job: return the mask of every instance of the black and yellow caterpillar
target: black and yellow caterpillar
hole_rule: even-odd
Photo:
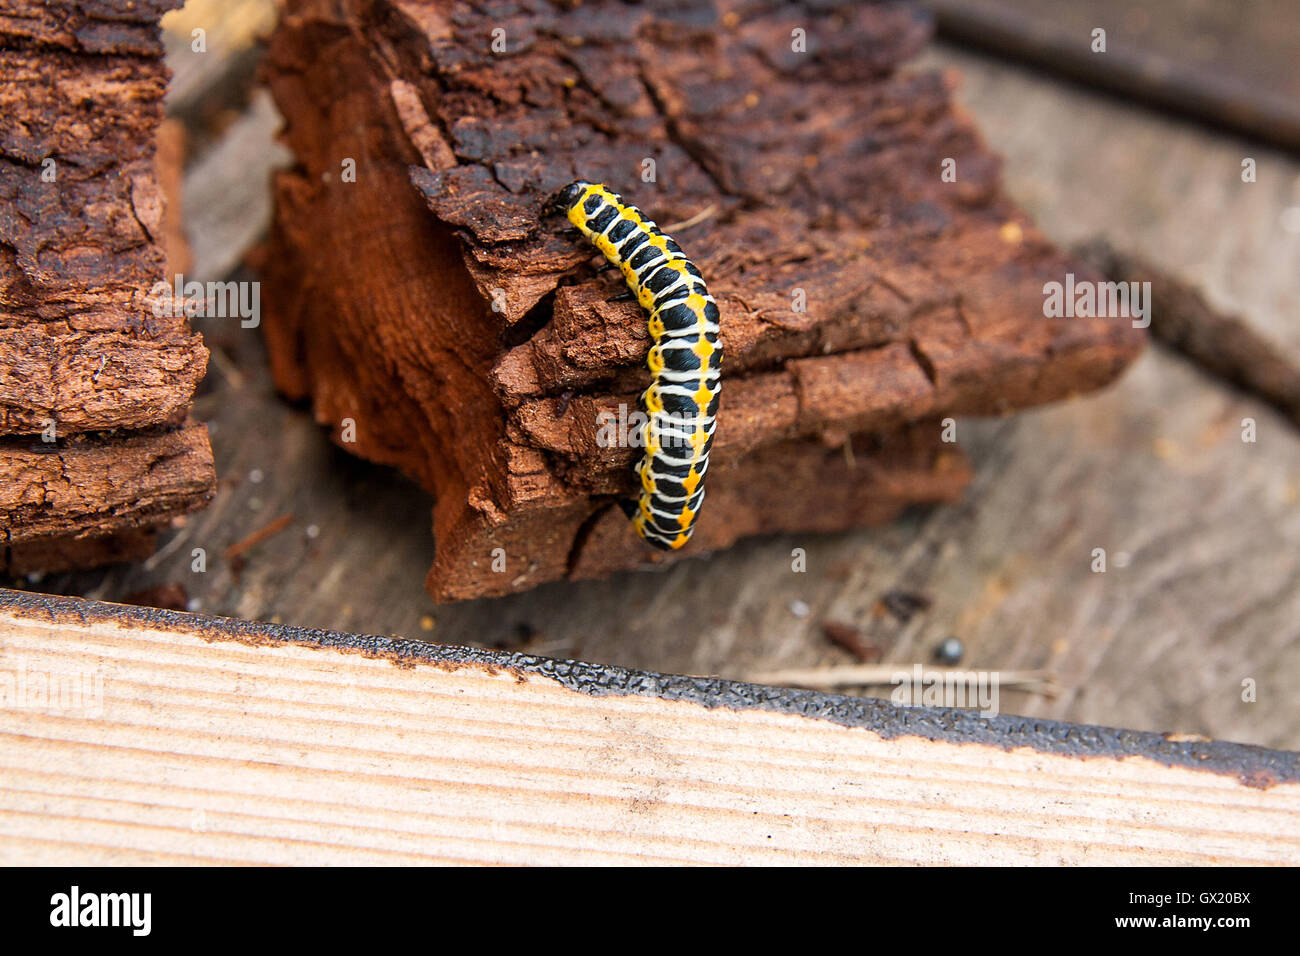
[[[663,550],[677,550],[690,540],[704,497],[704,486],[719,399],[722,350],[719,338],[719,310],[701,275],[674,240],[663,233],[654,222],[603,185],[578,180],[561,190],[552,202],[613,265],[621,269],[630,291],[648,314],[648,329],[653,342],[646,361],[654,380],[641,397],[648,420],[642,431],[644,454],[637,468],[641,489],[637,501],[623,505],[640,537]]]

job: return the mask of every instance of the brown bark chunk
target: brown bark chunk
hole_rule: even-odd
[[[967,474],[957,452],[939,442],[938,418],[961,414],[994,414],[1099,387],[1119,374],[1143,341],[1125,320],[1043,318],[1043,282],[1086,270],[1046,244],[999,190],[998,166],[937,75],[896,69],[926,40],[926,25],[910,5],[746,5],[498,4],[489,11],[440,2],[329,3],[299,0],[273,41],[267,75],[301,166],[278,176],[276,225],[265,272],[278,294],[264,323],[277,382],[290,396],[311,396],[317,417],[341,437],[348,418],[355,423],[354,453],[398,466],[434,492],[437,553],[428,586],[441,600],[507,592],[559,577],[591,576],[655,561],[611,503],[633,491],[635,449],[600,447],[596,415],[634,404],[647,382],[645,316],[632,304],[610,302],[618,279],[592,275],[593,250],[560,234],[566,223],[541,216],[545,197],[576,177],[608,183],[664,225],[713,212],[677,237],[708,279],[721,308],[727,368],[706,509],[691,551],[724,547],[743,535],[775,530],[832,530],[891,517],[909,502],[951,500]],[[792,27],[807,30],[808,53],[791,50]],[[941,181],[943,159],[956,159],[958,182]],[[356,161],[356,183],[338,176],[344,157]],[[504,548],[507,571],[492,570],[494,548]],[[492,51],[493,29],[504,30],[505,53]],[[642,181],[651,159],[656,181]]]
[[[0,112],[7,118],[0,130],[0,521],[10,570],[52,570],[140,554],[153,538],[146,530],[207,500],[216,482],[204,427],[185,423],[191,397],[205,370],[207,351],[184,317],[156,316],[150,291],[160,280],[171,282],[164,243],[176,250],[177,219],[167,216],[163,187],[178,189],[180,150],[174,141],[159,159],[155,152],[167,79],[157,21],[176,1],[148,0],[127,5],[90,0],[37,3],[19,1],[0,13]]]

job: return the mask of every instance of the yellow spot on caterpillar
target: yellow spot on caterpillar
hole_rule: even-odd
[[[691,434],[690,443],[692,448],[698,450],[706,443],[708,435],[703,429],[697,429]]]
[[[702,384],[695,394],[694,392],[693,399],[699,407],[702,413],[706,411],[709,404],[713,397],[712,391],[706,385]]]
[[[653,385],[645,391],[643,398],[647,412],[653,415],[664,411],[663,404],[656,387]]]
[[[688,495],[693,495],[700,481],[702,476],[692,468],[686,477],[681,482]]]
[[[702,337],[693,347],[692,350],[701,360],[706,362],[715,350],[713,345]]]
[[[648,322],[648,331],[652,338],[657,341],[661,338],[665,331],[665,328],[661,318],[656,315],[650,318]]]
[[[661,348],[656,345],[650,349],[647,360],[647,365],[649,369],[653,374],[657,375],[663,372],[665,366]]]
[[[678,526],[684,530],[690,527],[694,518],[696,513],[688,507],[684,507],[682,513],[677,517]]]
[[[678,534],[670,543],[671,549],[675,550],[680,548],[688,542],[690,538],[690,534],[685,532]]]

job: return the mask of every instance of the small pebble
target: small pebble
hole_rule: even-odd
[[[805,602],[797,599],[790,602],[789,607],[790,612],[797,618],[806,618],[810,613],[810,606]]]
[[[965,651],[963,643],[955,637],[949,637],[937,646],[934,653],[935,661],[940,664],[951,666],[959,664],[963,658]]]
[[[202,601],[198,597],[189,599],[186,603],[186,609],[190,612],[196,612],[200,610],[202,606]]]
[[[264,473],[259,469],[252,469],[248,474],[248,480],[252,483],[256,484],[262,482],[264,478]]]
[[[428,615],[425,615],[420,618],[419,623],[420,626],[423,631],[433,631],[435,624],[433,617]]]
[[[321,532],[317,524],[311,524],[306,527],[305,532],[307,538],[314,539],[318,537]]]

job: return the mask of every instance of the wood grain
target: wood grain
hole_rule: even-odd
[[[723,863],[1170,864],[1285,863],[1300,860],[1300,756],[1220,744],[1167,742],[1157,737],[1054,724],[1005,734],[1005,745],[978,739],[980,719],[919,708],[864,708],[844,699],[625,672],[514,656],[207,619],[0,593],[0,678],[34,681],[42,674],[87,681],[103,690],[77,706],[45,706],[11,695],[0,715],[0,863],[386,864],[439,862],[532,864]]]

